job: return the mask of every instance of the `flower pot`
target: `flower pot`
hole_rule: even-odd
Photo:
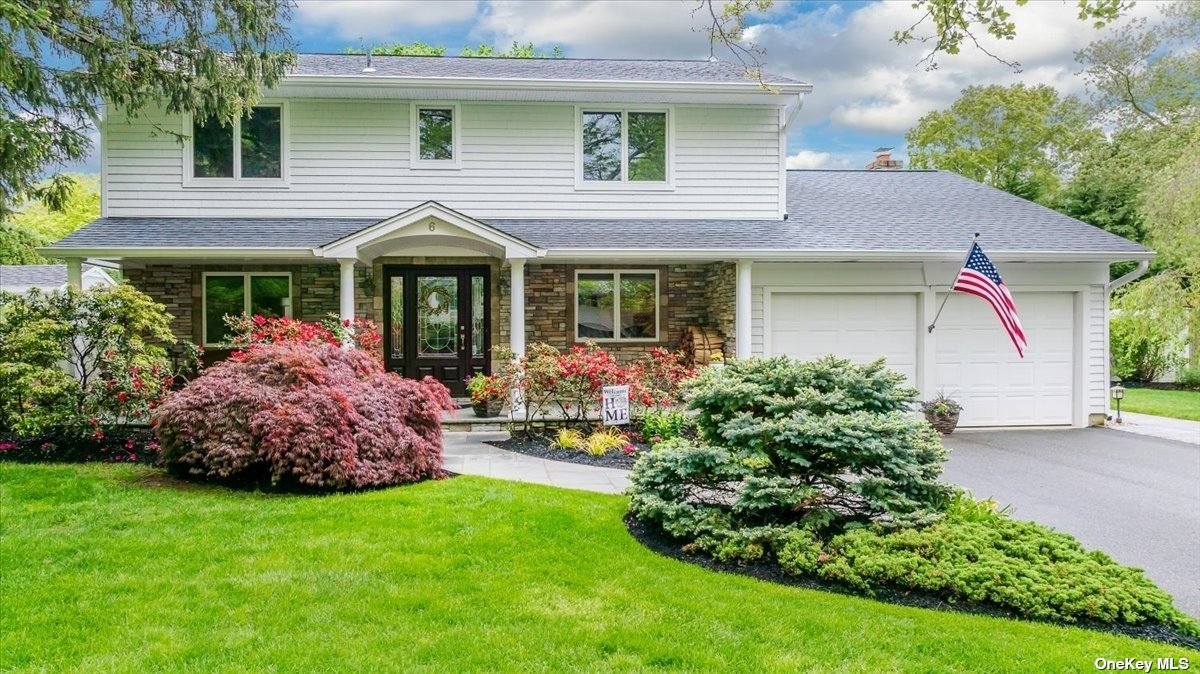
[[[482,402],[472,402],[472,408],[476,416],[483,418],[496,417],[501,414],[503,407],[503,399],[495,398]]]
[[[959,418],[959,412],[942,414],[932,413],[926,413],[925,417],[930,424],[942,435],[947,435],[953,432],[957,425]]]

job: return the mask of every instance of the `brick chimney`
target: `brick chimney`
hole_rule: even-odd
[[[866,165],[867,170],[898,170],[903,168],[903,161],[892,159],[891,152],[893,148],[889,147],[880,147],[875,150],[875,159]]]

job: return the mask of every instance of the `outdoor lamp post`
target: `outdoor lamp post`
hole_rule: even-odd
[[[1120,403],[1125,395],[1125,388],[1117,384],[1110,389],[1110,394],[1112,398],[1116,403],[1117,414],[1116,423],[1120,424],[1123,423],[1122,421],[1120,409]]]

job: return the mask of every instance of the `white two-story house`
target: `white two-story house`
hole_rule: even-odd
[[[1109,264],[1150,258],[1150,252],[1127,240],[953,174],[928,171],[788,171],[785,164],[788,130],[811,86],[768,74],[766,88],[736,66],[721,62],[413,57],[303,55],[281,85],[235,126],[149,111],[132,118],[111,108],[102,124],[102,218],[47,249],[67,261],[75,279],[87,258],[119,262],[128,280],[169,308],[177,335],[217,350],[229,340],[223,315],[250,312],[318,320],[331,313],[372,318],[382,326],[386,366],[406,376],[434,376],[459,392],[467,375],[490,370],[492,347],[505,343],[519,352],[536,340],[562,347],[593,340],[627,358],[657,345],[673,348],[688,325],[721,331],[730,357],[784,354],[806,358],[833,352],[861,361],[883,356],[927,396],[942,390],[963,402],[963,425],[1087,425],[1106,415]],[[953,295],[933,333],[926,328],[955,275],[975,231],[1012,290],[1030,340],[1020,359],[987,304],[975,297]],[[188,135],[183,144],[159,127]]]

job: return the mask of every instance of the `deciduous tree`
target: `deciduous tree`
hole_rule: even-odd
[[[1074,97],[1062,97],[1052,87],[1017,85],[1009,87],[995,85],[970,87],[947,109],[926,114],[906,136],[912,167],[946,169],[1028,199],[1045,201],[1055,193],[1065,172],[1077,162],[1081,152],[1100,138],[1099,131],[1086,129],[1088,118],[1085,106]]]

